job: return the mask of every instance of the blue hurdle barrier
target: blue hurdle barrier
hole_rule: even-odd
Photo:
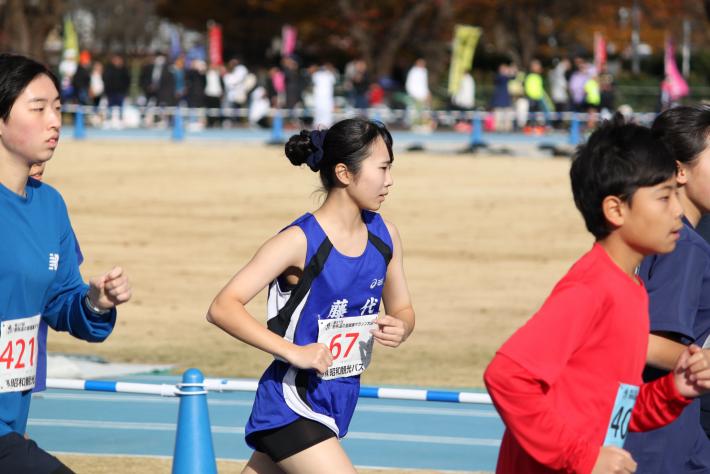
[[[486,393],[449,391],[444,390],[412,389],[380,387],[362,385],[360,389],[359,397],[364,398],[429,401],[480,404],[492,404],[491,397]],[[150,394],[170,397],[179,395],[179,389],[176,385],[135,383],[110,381],[69,379],[47,378],[47,388],[125,393]],[[203,381],[204,390],[217,392],[232,391],[255,392],[259,381],[255,379],[218,379],[208,378]]]
[[[180,397],[173,459],[172,474],[191,474],[196,473],[213,474],[217,473],[206,395],[205,379],[198,369],[189,369],[183,373],[182,382],[176,385],[135,383],[98,380],[57,379],[47,378],[47,388],[119,393],[126,393]]]
[[[424,112],[426,116],[443,122],[459,120],[469,120],[471,124],[471,133],[461,136],[466,142],[466,147],[462,152],[475,151],[487,145],[483,123],[489,112],[479,111],[431,110]],[[556,120],[568,124],[566,144],[574,147],[584,140],[583,128],[587,122],[597,122],[612,117],[609,113],[563,112],[556,112],[549,114],[549,120]],[[346,108],[334,111],[334,119],[337,120],[362,115],[390,124],[406,123],[408,110],[374,108],[366,109],[354,109]],[[284,127],[285,117],[300,118],[311,117],[311,111],[302,107],[292,109],[271,109],[269,113],[272,123],[268,144],[282,145],[286,139]],[[170,134],[173,141],[179,142],[186,138],[184,111],[181,107],[134,106],[139,112],[141,116],[158,113],[173,117],[173,126]],[[105,114],[110,110],[105,107],[98,108],[69,104],[62,107],[62,113],[76,113],[74,139],[83,139],[88,132],[84,121],[89,114]],[[227,118],[244,117],[248,116],[248,108],[229,108],[203,109],[189,109],[194,113]],[[656,113],[634,113],[628,118],[644,125],[650,124],[656,117]],[[545,116],[542,112],[530,113],[530,118]],[[558,149],[557,145],[542,146],[541,149]],[[570,146],[558,148],[568,154]],[[194,136],[200,136],[200,132]],[[491,136],[496,137],[494,132]]]

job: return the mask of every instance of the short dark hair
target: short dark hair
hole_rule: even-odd
[[[370,155],[370,148],[378,137],[382,138],[387,148],[391,162],[394,158],[392,148],[393,141],[390,133],[384,124],[358,117],[343,120],[335,124],[327,130],[322,144],[323,156],[314,171],[319,171],[322,185],[325,190],[329,191],[336,185],[335,166],[339,163],[345,164],[349,171],[356,175],[359,171],[362,161]],[[315,150],[310,131],[302,130],[299,134],[291,136],[285,146],[285,153],[290,162],[297,167],[308,162],[308,158]]]
[[[649,128],[639,125],[626,122],[621,114],[617,114],[609,121],[603,122],[591,135],[586,144],[579,146],[574,156],[570,171],[571,183],[575,204],[583,216],[587,229],[599,240],[609,236],[611,229],[603,213],[602,202],[608,196],[617,196],[631,205],[634,192],[641,187],[655,186],[676,175],[676,166],[671,154],[662,141],[655,137]]]
[[[710,134],[710,105],[696,105],[694,106],[679,106],[666,110],[655,119],[651,128],[654,135],[665,143],[672,154],[674,159],[682,163],[692,165],[703,151],[708,147],[708,138]]]
[[[59,92],[60,89],[59,82],[54,74],[44,65],[34,60],[21,55],[2,53],[0,56],[0,81],[0,119],[6,121],[9,117],[12,108],[15,102],[25,89],[29,83],[33,81],[38,75],[45,74],[50,78]]]

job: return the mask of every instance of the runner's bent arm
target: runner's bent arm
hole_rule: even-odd
[[[403,254],[401,240],[395,226],[391,223],[385,222],[393,243],[393,255],[387,269],[386,279],[382,295],[386,314],[378,318],[377,322],[381,328],[373,333],[377,341],[386,346],[396,347],[407,339],[414,329],[415,323],[415,317],[403,267]]]
[[[672,370],[678,358],[687,346],[677,341],[680,335],[674,333],[658,332],[652,332],[649,336],[649,342],[647,354],[647,364],[656,368],[664,370]]]
[[[328,348],[322,344],[310,344],[306,346],[297,346],[269,330],[246,310],[245,305],[267,285],[289,268],[295,267],[303,269],[306,253],[306,238],[300,228],[294,226],[287,229],[268,240],[256,253],[250,262],[238,272],[216,296],[207,312],[207,320],[239,340],[271,354],[279,357],[300,368],[307,369],[313,368],[323,373],[332,363],[332,357]]]
[[[644,279],[649,297],[649,308],[651,327],[647,358],[647,364],[662,370],[672,370],[681,354],[690,342],[702,345],[704,341],[695,340],[698,335],[695,328],[699,309],[701,305],[700,298],[703,292],[703,276],[707,270],[707,257],[704,250],[696,245],[683,240],[677,246],[676,250],[670,254],[655,256],[643,261],[640,273]]]
[[[65,227],[60,238],[59,260],[57,267],[57,275],[48,292],[48,299],[43,310],[43,318],[49,326],[58,331],[67,331],[75,337],[91,342],[101,342],[109,336],[115,326],[117,310],[113,307],[107,314],[101,315],[92,312],[85,304],[84,298],[89,290],[89,286],[83,281],[79,269],[76,247],[76,238],[71,226],[64,202],[60,201],[57,212],[62,213],[65,220]]]

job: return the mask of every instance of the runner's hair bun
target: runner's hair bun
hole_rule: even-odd
[[[291,136],[285,146],[285,153],[290,162],[295,166],[306,164],[308,157],[312,152],[310,132],[306,130],[302,130],[299,134]]]

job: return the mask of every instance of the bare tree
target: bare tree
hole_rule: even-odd
[[[44,45],[48,35],[60,22],[65,10],[65,6],[63,0],[6,0],[0,2],[0,50],[24,54],[42,61],[46,60]]]
[[[450,13],[450,4],[448,0],[441,2],[434,0],[421,0],[413,2],[392,2],[388,12],[383,12],[373,20],[371,13],[372,9],[363,8],[362,3],[351,0],[338,0],[337,4],[349,33],[356,42],[356,48],[365,60],[372,68],[376,76],[389,75],[392,71],[398,56],[407,44],[414,36],[414,29],[424,18],[428,14],[435,19],[434,24],[438,28],[442,16],[439,11],[447,11],[446,7],[441,10],[436,8],[439,3],[448,4]],[[416,34],[426,38],[431,38],[430,31],[423,31],[419,30]]]
[[[148,50],[157,33],[159,20],[156,15],[156,2],[152,0],[124,0],[113,2],[108,2],[104,0],[67,0],[69,8],[73,13],[86,12],[91,20],[91,27],[85,38],[79,38],[86,40],[83,46],[97,53],[119,52],[126,54],[142,54]]]

